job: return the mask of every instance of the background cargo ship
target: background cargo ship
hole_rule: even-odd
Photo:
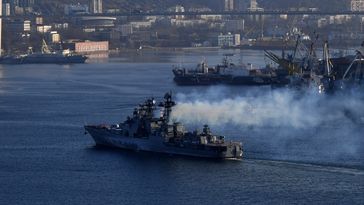
[[[275,71],[271,68],[257,69],[250,68],[249,70],[246,65],[236,65],[229,60],[228,57],[230,55],[225,55],[222,63],[214,67],[209,67],[207,63],[203,62],[197,65],[196,69],[188,70],[184,68],[173,68],[174,80],[177,85],[214,85],[218,84],[237,85],[246,85],[255,86],[277,84],[285,84],[286,82],[281,80],[280,73]]]

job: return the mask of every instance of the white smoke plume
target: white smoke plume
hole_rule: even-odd
[[[331,122],[344,122],[355,120],[345,115],[351,112],[357,114],[364,108],[364,102],[358,98],[346,99],[335,97],[330,98],[319,94],[298,94],[294,92],[286,90],[270,91],[264,91],[257,95],[254,93],[246,93],[242,95],[218,99],[217,95],[226,97],[223,89],[217,89],[216,92],[210,91],[204,94],[199,95],[195,93],[189,95],[179,94],[177,96],[178,103],[173,112],[173,119],[190,123],[206,123],[212,125],[231,124],[245,126],[265,126],[302,128],[318,126]],[[356,117],[361,119],[361,116]]]
[[[230,93],[230,89],[222,87],[213,87],[204,92],[195,92],[188,94],[177,94],[177,104],[172,113],[172,119],[192,126],[205,124],[209,124],[213,131],[227,132],[244,136],[240,140],[244,140],[249,152],[262,152],[264,156],[266,152],[271,152],[280,159],[308,160],[310,161],[314,158],[320,158],[320,160],[328,160],[333,157],[335,164],[340,157],[348,156],[355,160],[359,160],[364,166],[364,160],[362,154],[364,142],[364,101],[362,96],[354,95],[343,95],[327,96],[319,94],[298,92],[287,90],[253,89],[249,91],[243,90],[239,93]]]

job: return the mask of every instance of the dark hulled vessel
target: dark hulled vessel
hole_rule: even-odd
[[[173,71],[174,76],[174,80],[177,85],[216,85],[218,84],[235,85],[258,86],[275,84],[279,83],[280,84],[285,82],[277,80],[279,77],[276,72],[271,69],[248,69],[245,65],[238,66],[232,63],[228,59],[226,55],[222,63],[214,67],[210,67],[204,62],[198,64],[196,69],[190,70],[183,68],[174,68]]]
[[[158,110],[154,99],[149,99],[135,109],[132,117],[128,117],[127,120],[122,123],[114,125],[85,125],[85,129],[93,138],[97,145],[101,145],[139,151],[144,151],[169,154],[219,159],[241,159],[243,152],[241,142],[236,142],[226,141],[224,136],[217,136],[212,134],[208,126],[205,125],[202,132],[195,131],[191,132],[186,131],[184,127],[181,123],[170,123],[170,114],[175,103],[172,99],[171,94],[167,93],[164,98],[164,101],[159,104],[162,109],[162,115],[155,117]]]
[[[16,56],[10,56],[0,57],[0,64],[74,64],[85,63],[87,56],[72,53],[68,50],[67,50],[52,52],[49,50],[47,45],[43,39],[42,49],[43,50],[40,52],[33,52],[31,48],[28,52],[28,54]]]
[[[22,64],[72,64],[85,63],[87,57],[82,55],[71,54],[55,53],[35,53],[27,55],[21,57],[20,62]]]
[[[22,60],[20,56],[1,56],[0,59],[0,64],[21,64]]]

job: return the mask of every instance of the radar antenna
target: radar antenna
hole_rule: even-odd
[[[164,108],[164,112],[163,117],[168,123],[170,116],[170,115],[172,111],[172,107],[176,105],[176,104],[172,99],[172,91],[168,92],[167,92],[164,97],[164,102],[160,103],[159,106]]]

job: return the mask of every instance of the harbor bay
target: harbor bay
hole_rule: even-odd
[[[362,111],[362,95],[341,98],[323,99],[319,96],[308,94],[303,96],[283,90],[273,90],[269,87],[214,86],[198,87],[178,87],[173,81],[172,65],[192,67],[204,58],[209,64],[218,64],[226,50],[212,50],[210,51],[160,52],[145,51],[110,59],[104,62],[95,62],[77,65],[1,65],[0,70],[0,204],[187,204],[229,204],[233,203],[244,204],[260,203],[271,204],[279,203],[322,204],[362,204],[364,200],[364,149]],[[243,142],[245,160],[240,161],[217,161],[95,147],[93,140],[84,133],[83,125],[91,123],[117,123],[123,121],[136,105],[148,97],[159,98],[171,90],[177,101],[177,114],[175,118],[187,124],[192,130],[208,122],[214,132]],[[257,66],[265,66],[263,51],[246,51],[229,50],[237,61],[249,62]],[[270,119],[258,114],[271,112]],[[202,108],[193,111],[189,106]],[[194,112],[196,117],[188,117]]]

